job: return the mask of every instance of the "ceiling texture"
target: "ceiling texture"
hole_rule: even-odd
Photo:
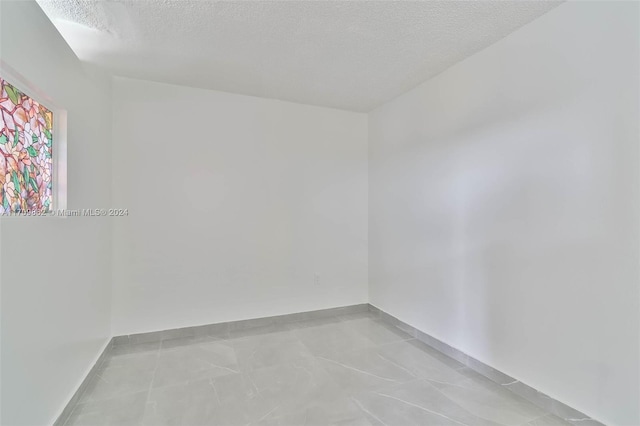
[[[492,44],[556,6],[559,2],[531,1],[263,1],[153,0],[38,0],[39,4],[80,59],[105,68],[116,75],[363,112],[369,111],[425,81],[465,58]]]

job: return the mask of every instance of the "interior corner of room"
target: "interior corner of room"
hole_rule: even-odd
[[[377,413],[407,395],[428,395],[461,405],[471,420],[438,417],[432,424],[507,425],[597,424],[640,426],[640,107],[640,7],[638,2],[406,2],[206,2],[160,2],[166,16],[150,1],[74,2],[1,0],[0,5],[0,75],[46,106],[48,99],[65,114],[65,209],[126,210],[126,214],[106,217],[1,217],[0,224],[0,424],[8,426],[65,424],[101,366],[119,344],[145,343],[160,353],[170,339],[208,336],[219,357],[233,351],[239,364],[217,366],[237,373],[254,328],[279,336],[278,344],[306,354],[292,361],[339,386],[349,409],[321,400],[318,424],[339,424],[338,412],[357,424],[395,426],[421,423],[431,408],[423,401]],[[354,391],[355,352],[327,351],[315,340],[330,332],[353,339],[348,344],[399,362],[384,345],[401,344],[413,363],[402,371],[374,369],[365,355],[356,359],[370,370]],[[481,382],[488,407],[497,397],[524,401],[512,418],[474,405],[429,371],[436,364],[465,384]],[[224,41],[206,51],[220,56],[210,62],[183,42],[214,20],[210,35]],[[303,418],[271,410],[250,420],[294,425]],[[370,383],[384,376],[407,393],[385,393]],[[416,365],[418,347],[433,364]],[[2,196],[15,182],[1,177]],[[391,410],[407,423],[384,420]],[[152,399],[153,385],[148,386],[141,408]],[[319,326],[316,337],[301,323]],[[327,348],[339,344],[327,334]],[[162,22],[167,31],[150,31]]]

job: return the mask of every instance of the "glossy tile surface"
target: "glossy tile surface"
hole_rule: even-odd
[[[508,390],[427,346],[402,330],[366,312],[315,318],[300,315],[300,320],[292,323],[265,322],[254,327],[203,328],[203,332],[185,335],[166,333],[161,341],[127,343],[116,346],[91,380],[66,424],[75,425],[261,425],[285,426],[320,425],[383,426],[427,425],[487,426],[504,425],[554,426],[568,424]]]

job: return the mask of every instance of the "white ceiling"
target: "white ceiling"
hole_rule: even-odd
[[[358,111],[368,111],[408,90],[503,37],[556,6],[558,2],[526,1],[492,1],[470,2],[445,1],[242,1],[171,0],[37,0],[80,59],[103,66],[118,75]]]

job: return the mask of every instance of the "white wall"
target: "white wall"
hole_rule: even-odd
[[[638,51],[638,2],[583,2],[564,4],[493,45],[369,114],[370,301],[381,309],[552,396],[609,424],[640,425],[639,390],[638,153]]]
[[[367,115],[192,88],[118,78],[114,82],[114,139],[113,145],[114,205],[129,209],[129,217],[115,220],[113,334],[117,335],[312,310],[367,302]]]
[[[111,273],[110,220],[102,218],[2,218],[0,275],[2,280],[1,321],[1,387],[2,425],[41,425],[53,423],[101,352],[110,337],[110,291]],[[36,3],[29,1],[2,1],[0,8],[0,58],[68,111],[68,208],[91,208],[108,207],[110,199],[110,146],[111,114],[109,80],[90,77],[81,69],[80,63]]]

